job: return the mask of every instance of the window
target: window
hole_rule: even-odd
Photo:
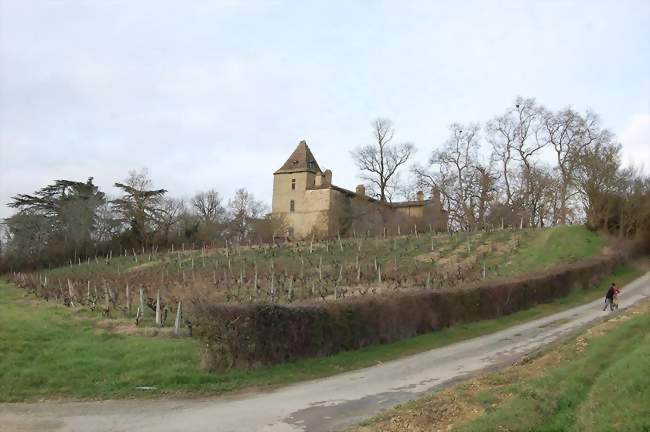
[[[313,170],[315,169],[315,161],[309,161],[308,164],[308,169]]]
[[[296,179],[292,179],[291,184],[291,189],[294,190],[295,190],[296,183]]]
[[[295,202],[296,201],[292,200],[290,202],[290,212],[294,212],[295,210]]]

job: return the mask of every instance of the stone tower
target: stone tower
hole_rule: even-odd
[[[330,203],[328,186],[331,182],[331,172],[327,170],[326,175],[322,172],[314,156],[304,139],[298,145],[286,162],[274,174],[272,206],[272,214],[284,217],[289,229],[288,235],[302,237],[308,234],[312,229],[319,230],[327,230],[327,215]]]

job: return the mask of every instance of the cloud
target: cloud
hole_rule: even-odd
[[[619,138],[622,145],[622,161],[625,166],[633,166],[643,168],[646,174],[650,174],[650,113],[634,114],[628,121],[627,121]]]

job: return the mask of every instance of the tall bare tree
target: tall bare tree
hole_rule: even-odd
[[[378,118],[372,124],[372,133],[374,142],[351,151],[351,155],[361,173],[360,178],[367,183],[369,191],[373,191],[380,201],[387,201],[394,186],[391,181],[395,180],[399,168],[405,165],[415,151],[414,145],[408,142],[398,143],[393,143],[395,131],[391,121],[384,118]]]
[[[569,203],[577,193],[574,187],[575,167],[585,149],[597,140],[602,132],[599,126],[597,116],[588,112],[584,117],[572,109],[568,108],[558,112],[553,112],[546,110],[541,110],[541,137],[553,148],[556,158],[556,169],[559,173],[557,214],[554,216],[555,222],[566,225],[569,212]]]
[[[512,109],[506,113],[497,117],[487,123],[486,129],[488,140],[492,147],[492,159],[499,164],[500,178],[503,183],[503,191],[505,194],[505,200],[504,204],[509,207],[513,204],[513,192],[510,178],[512,175],[513,149],[515,141],[517,137],[517,124],[512,114]]]
[[[515,101],[515,107],[512,113],[515,122],[514,137],[511,148],[514,154],[514,158],[519,162],[521,171],[517,206],[519,207],[521,214],[529,224],[535,225],[535,203],[532,197],[534,185],[534,177],[536,177],[534,162],[536,157],[547,144],[543,139],[539,139],[540,121],[540,108],[536,103],[535,99],[518,97]]]
[[[243,240],[251,231],[253,227],[253,221],[263,216],[265,209],[264,204],[256,200],[252,193],[243,188],[236,191],[232,199],[229,200],[228,208],[230,215],[230,223],[233,232],[239,241]]]
[[[477,124],[463,125],[455,123],[450,126],[451,134],[441,150],[433,150],[429,163],[431,169],[416,167],[414,172],[418,178],[418,183],[422,186],[438,189],[443,198],[443,203],[448,210],[450,219],[453,224],[462,229],[471,230],[481,227],[485,220],[490,203],[493,199],[495,190],[495,176],[490,165],[480,163],[478,153],[480,145],[479,136],[481,127]]]
[[[575,178],[585,212],[587,225],[593,228],[610,228],[609,220],[615,212],[612,206],[615,204],[612,198],[620,192],[621,179],[620,174],[620,158],[621,148],[620,144],[613,142],[610,135],[604,134],[598,141],[583,151],[576,167]]]
[[[212,189],[205,192],[199,192],[191,198],[191,203],[194,210],[204,223],[221,223],[225,217],[226,210],[222,204],[222,200],[218,192]]]

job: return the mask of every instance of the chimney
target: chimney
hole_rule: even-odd
[[[357,195],[361,197],[365,197],[365,187],[362,185],[357,185],[355,190]]]
[[[332,172],[330,169],[326,169],[323,175],[324,175],[323,184],[325,186],[331,186],[332,184]]]
[[[440,194],[439,190],[435,185],[432,189],[432,200],[435,202],[440,202]]]
[[[417,201],[420,202],[424,201],[424,193],[422,191],[418,191],[416,194],[417,198]]]

